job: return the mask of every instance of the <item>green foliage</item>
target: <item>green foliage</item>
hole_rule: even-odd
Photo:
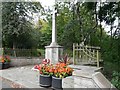
[[[68,54],[69,57],[73,57],[73,51],[70,49],[64,49],[63,54],[63,55]]]
[[[32,15],[34,11],[34,13],[40,11],[41,7],[40,3],[34,2],[3,2],[2,5],[3,5],[2,8],[2,22],[3,32],[2,30],[3,36],[3,46],[5,47],[24,48],[31,48],[35,42],[33,42],[35,37],[34,33],[33,35],[34,31],[32,24],[30,20],[32,20]],[[21,46],[18,46],[19,45]]]
[[[112,75],[112,77],[113,77],[111,81],[115,87],[118,87],[116,88],[120,89],[120,72],[118,72],[114,71]]]
[[[98,13],[100,13],[98,15],[100,16],[98,16],[101,21],[105,21],[106,23],[110,25],[115,21],[116,17],[117,15],[118,17],[118,12],[120,12],[120,11],[118,11],[120,8],[118,5],[120,4],[120,2],[116,3],[117,2],[110,2],[106,3],[103,3],[103,5],[100,9]]]
[[[38,48],[44,48],[44,46],[46,46],[50,44],[51,42],[52,31],[51,28],[52,30],[51,26],[51,22],[47,21],[43,19],[39,19],[39,21],[38,21],[36,26],[35,27],[36,29],[39,33],[39,37],[36,39],[39,39]],[[49,15],[49,14],[48,13],[48,15]]]
[[[119,75],[117,73],[116,76],[112,76],[112,74],[115,72],[113,71],[120,72],[120,67],[119,69],[120,61],[120,53],[119,55],[120,51],[120,48],[119,50],[120,44],[119,45],[120,41],[120,38],[117,39],[113,38],[112,37],[112,42],[110,36],[106,37],[108,38],[104,38],[104,39],[101,46],[103,47],[101,47],[102,51],[101,49],[102,58],[104,61],[104,70],[105,74],[110,81],[111,81],[112,78],[112,84],[116,86],[116,88],[120,88],[120,85],[118,80],[116,79],[115,81],[115,78],[119,77]]]
[[[115,30],[113,24],[114,26],[115,22],[116,18],[120,20],[120,2],[102,2],[101,1],[101,6],[97,6],[99,5],[97,2],[83,2],[85,3],[80,2],[74,5],[72,4],[74,3],[62,3],[58,2],[56,6],[58,10],[58,13],[56,17],[57,40],[58,43],[64,47],[65,53],[67,52],[71,57],[72,55],[72,47],[73,43],[81,43],[83,40],[86,45],[96,46],[100,46],[101,48],[101,54],[102,58],[104,61],[104,69],[107,74],[105,74],[109,76],[108,78],[112,79],[112,83],[117,87],[119,88],[120,86],[118,79],[119,75],[117,72],[120,71],[119,67],[120,63],[120,30],[120,26],[115,24],[116,28]],[[43,48],[47,45],[50,45],[51,40],[52,28],[52,21],[51,12],[49,9],[42,13],[43,9],[41,5],[37,3],[13,2],[9,2],[9,4],[7,3],[3,3],[3,24],[3,45],[7,47],[13,47],[13,44],[20,48],[37,48],[35,47]],[[40,9],[40,13],[45,15],[46,16],[46,20],[42,19],[39,20],[37,25],[34,29],[31,22],[29,21],[32,20],[30,13],[36,12],[37,10],[37,13]],[[106,24],[111,26],[111,28],[109,31],[109,36],[104,29],[100,24],[101,22],[105,22]],[[42,55],[44,55],[44,50],[39,50],[38,48],[37,53],[35,50],[34,54],[41,52]],[[113,74],[113,78],[112,75],[113,71],[117,71]]]
[[[45,54],[45,50],[43,49],[16,49],[12,50],[14,49],[9,48],[5,48],[4,51],[4,55],[7,55],[15,57],[14,56],[14,51],[16,52],[16,56],[19,57],[39,57],[44,58]]]
[[[90,37],[86,39],[85,44],[87,44],[91,45],[96,46],[100,45],[100,39],[99,41],[100,33],[100,26],[99,26],[96,28],[94,28],[96,25],[95,19],[93,15],[94,13],[94,8],[92,7],[95,7],[95,2],[90,10],[88,10],[88,5],[79,3],[73,7],[74,6],[70,3],[62,3],[58,2],[56,6],[58,10],[58,13],[56,17],[56,21],[57,37],[57,41],[60,45],[64,46],[65,49],[72,49],[72,44],[75,43],[81,43],[86,36],[88,36]],[[46,13],[47,18],[46,19],[48,20],[44,20],[40,19],[37,26],[39,29],[41,34],[40,38],[39,45],[40,48],[50,44],[51,40],[51,34],[52,24],[51,11],[47,10],[49,11]],[[102,28],[103,32],[105,31]],[[78,10],[76,9],[79,8]]]
[[[42,54],[40,56],[44,57],[45,55],[45,50],[43,49],[37,49],[37,53],[40,54],[38,53]]]
[[[51,42],[52,32],[50,23],[46,22],[48,21],[42,21],[42,28],[40,30],[41,33],[40,42],[41,47],[43,47],[47,45],[50,45]]]

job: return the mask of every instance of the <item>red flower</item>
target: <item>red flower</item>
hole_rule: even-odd
[[[34,68],[40,70],[41,70],[41,65],[35,65]]]
[[[4,56],[0,56],[0,59],[4,58],[2,57]]]
[[[35,69],[36,68],[39,70],[40,74],[47,75],[51,75],[49,76],[53,75],[54,69],[52,64],[48,64],[50,63],[50,59],[43,59],[42,63],[39,65],[35,65]]]
[[[48,59],[43,59],[42,64],[46,64],[45,65],[50,63],[50,60]]]
[[[44,74],[41,72],[40,70],[40,74]]]

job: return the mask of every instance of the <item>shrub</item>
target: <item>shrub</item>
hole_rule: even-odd
[[[120,89],[120,72],[118,72],[114,71],[112,75],[112,80],[111,81],[114,86],[119,89]]]

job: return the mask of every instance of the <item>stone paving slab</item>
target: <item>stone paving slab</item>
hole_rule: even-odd
[[[76,76],[78,76],[86,78],[92,78],[92,74],[96,72],[101,71],[102,68],[100,67],[87,66],[75,65],[69,65],[70,67],[74,69],[73,75]]]
[[[87,72],[80,70],[74,70],[73,75],[73,76],[77,76],[87,78],[92,78],[92,76],[93,72],[91,72],[87,71]]]
[[[0,90],[3,88],[12,88],[9,83],[4,81],[1,79],[0,80]]]
[[[90,72],[97,72],[102,70],[102,67],[87,66],[77,65],[69,65],[70,67],[76,70],[80,70]]]
[[[8,79],[2,77],[0,77],[0,80],[2,85],[1,85],[1,88],[25,88],[25,86],[18,84],[19,83],[13,82],[14,81],[8,80]],[[3,84],[5,84],[4,86]],[[8,87],[8,86],[10,86]],[[6,86],[7,85],[7,86]]]
[[[33,66],[34,65],[30,65],[30,66],[17,67],[13,67],[8,69],[0,70],[0,78],[3,78],[1,79],[6,80],[10,82],[13,87],[20,88],[32,88],[30,89],[37,88],[42,88],[44,87],[40,87],[39,84],[39,73],[38,71],[34,71],[32,70]],[[79,66],[74,66],[74,68],[73,76],[68,77],[63,79],[63,82],[62,87],[65,88],[99,88],[99,87],[91,75],[94,74],[97,69],[93,67]],[[51,88],[47,88],[47,90],[51,90]],[[77,68],[79,69],[74,69],[76,68]]]
[[[22,88],[23,87],[30,88],[43,88],[39,86],[39,72],[31,70],[33,67],[33,65],[29,65],[31,66],[16,67],[11,68],[2,70],[0,70],[0,77],[1,77],[10,81],[15,82],[14,84],[17,83],[16,86],[21,87],[19,86],[20,84]],[[71,85],[76,81],[73,81],[78,79],[74,78],[74,80],[72,79],[71,78],[72,82],[71,80]],[[81,68],[80,72],[82,72],[82,70],[86,69],[82,66],[83,67],[78,67]],[[73,87],[78,87],[77,84]],[[75,70],[76,72],[78,71],[76,70]]]
[[[63,88],[99,88],[97,85],[92,79],[86,78],[75,76],[69,76],[71,77],[67,77],[62,80],[62,84]],[[73,85],[73,83],[74,83],[74,84]]]
[[[1,75],[0,73],[0,77],[2,77],[13,82],[17,83],[22,86],[25,86],[25,88],[43,88],[39,86],[39,72],[31,70],[31,68],[34,66],[23,66],[25,67],[20,67],[12,68],[1,70],[0,71]]]

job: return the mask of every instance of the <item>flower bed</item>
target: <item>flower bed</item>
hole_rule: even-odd
[[[48,59],[44,59],[40,65],[36,65],[35,64],[34,69],[37,69],[40,73],[40,77],[39,81],[41,86],[51,86],[55,89],[61,89],[62,87],[62,78],[64,78],[72,75],[73,69],[69,67],[68,66],[65,62],[61,62],[61,61],[58,63],[54,65],[52,64],[50,64],[50,60]]]
[[[52,80],[52,76],[53,74],[51,69],[52,65],[52,63],[50,66],[50,60],[48,59],[43,59],[42,63],[39,65],[35,65],[34,68],[38,70],[40,72],[39,81],[40,86],[47,87],[51,86]]]
[[[71,76],[73,71],[73,69],[69,67],[64,63],[57,63],[54,67],[54,74],[53,75],[58,78],[64,78],[68,76]]]
[[[10,60],[11,61],[9,56],[0,56],[0,69],[4,69],[9,68],[10,64]]]

